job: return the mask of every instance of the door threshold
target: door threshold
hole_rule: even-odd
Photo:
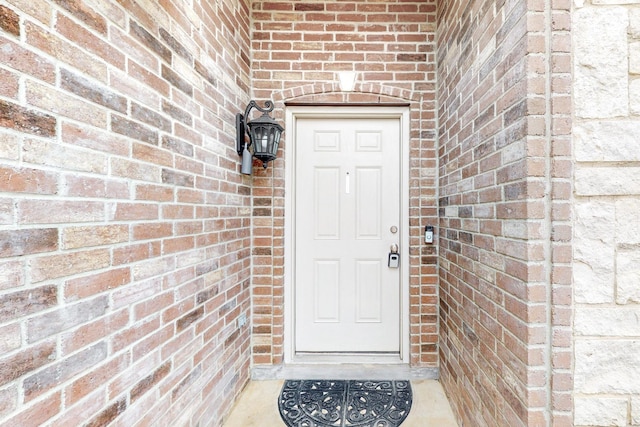
[[[355,365],[372,364],[402,365],[403,361],[398,352],[392,353],[357,353],[353,352],[325,353],[301,352],[295,354],[290,362],[295,365],[311,365],[316,364],[338,365],[351,364]]]
[[[413,380],[430,379],[435,380],[439,379],[439,368],[411,367],[407,364],[384,364],[349,363],[345,364],[294,364],[259,366],[253,366],[251,372],[251,380],[300,379],[337,380]]]

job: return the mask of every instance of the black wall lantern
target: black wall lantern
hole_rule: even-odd
[[[266,170],[269,161],[275,160],[281,136],[284,128],[268,115],[274,108],[273,102],[269,101],[265,101],[265,108],[261,108],[253,99],[247,106],[244,115],[237,112],[236,119],[236,126],[237,134],[236,147],[238,155],[242,157],[242,174],[251,174],[252,159],[252,155],[263,162],[263,166]],[[252,121],[248,121],[248,116],[252,108],[256,108],[263,113],[260,117]],[[245,134],[249,135],[249,142],[246,141]]]

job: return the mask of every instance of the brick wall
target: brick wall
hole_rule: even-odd
[[[535,68],[544,63],[544,71],[530,78],[530,94],[536,93],[536,82],[546,82],[545,96],[537,95],[540,100],[544,98],[546,182],[547,190],[548,242],[546,256],[548,320],[548,335],[546,341],[548,347],[546,377],[538,382],[538,390],[547,392],[548,423],[555,426],[572,426],[574,415],[573,387],[574,349],[572,337],[574,310],[572,273],[573,269],[572,255],[574,242],[573,235],[573,188],[574,162],[572,142],[573,110],[572,104],[573,94],[572,82],[573,72],[571,67],[572,35],[571,17],[572,5],[570,0],[546,2],[544,8],[530,8],[530,16],[538,18],[538,25],[530,25],[538,30],[532,30],[531,46],[544,33],[545,51],[532,56],[531,62]]]
[[[276,104],[275,116],[283,120],[285,101],[309,102],[367,103],[408,102],[411,110],[411,167],[410,234],[411,362],[413,366],[437,367],[437,278],[435,248],[422,245],[423,226],[435,223],[436,210],[435,79],[435,1],[333,1],[254,1],[252,14],[254,29],[252,38],[254,95],[258,99],[273,99]],[[266,170],[254,169],[255,223],[253,245],[255,263],[253,271],[255,290],[253,299],[254,319],[253,359],[256,364],[279,364],[283,362],[284,184],[284,154]],[[339,71],[356,71],[358,76],[354,92],[341,92],[337,84]]]
[[[0,325],[0,425],[93,425],[216,425],[248,378],[250,328],[237,326],[238,316],[250,314],[251,182],[238,173],[238,160],[234,148],[234,114],[246,106],[250,84],[249,10],[247,1],[60,1],[9,0],[0,4]]]
[[[570,268],[571,238],[570,215],[571,179],[570,123],[569,14],[570,4],[545,2],[471,2],[451,0],[438,3],[438,74],[440,262],[440,349],[442,382],[463,425],[478,426],[571,425],[571,372],[570,321],[571,317]]]
[[[574,253],[575,311],[575,425],[627,426],[640,424],[640,348],[638,316],[640,312],[639,270],[640,254],[640,188],[638,163],[640,159],[640,18],[640,1],[578,1],[573,14],[574,54],[575,121],[573,138],[576,164],[575,183],[575,249]]]

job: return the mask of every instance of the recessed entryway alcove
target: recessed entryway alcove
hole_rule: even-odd
[[[566,71],[552,68],[551,30],[542,24],[551,17],[567,11],[548,4],[535,8],[522,3],[466,1],[418,2],[324,2],[277,7],[267,3],[254,2],[255,93],[276,98],[280,119],[291,125],[297,102],[309,109],[324,103],[363,105],[411,99],[408,162],[409,359],[403,359],[411,369],[436,371],[460,420],[472,425],[528,425],[551,422],[554,410],[571,412],[571,407],[552,400],[551,382],[553,354],[565,352],[562,346],[556,348],[553,339],[551,286],[559,276],[552,276],[554,247],[550,232],[566,219],[550,215],[555,199],[569,196],[552,191],[551,100],[554,89],[547,82]],[[284,216],[274,227],[278,236],[274,261],[282,275],[275,275],[272,288],[259,287],[257,323],[270,325],[269,333],[254,334],[254,372],[285,369],[295,358],[294,312],[284,302],[297,298],[287,285],[295,276],[293,239],[287,239],[293,219],[287,217],[288,197],[295,174],[295,128],[289,128],[283,148],[285,155],[278,174],[264,184],[277,187],[271,202]],[[340,71],[356,72],[354,92],[342,92],[339,87]],[[424,227],[433,226],[437,234],[434,246],[424,242]]]

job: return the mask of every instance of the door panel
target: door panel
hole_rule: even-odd
[[[398,118],[368,119],[324,119],[299,118],[296,127],[295,261],[295,351],[299,353],[311,352],[330,353],[398,353],[400,349],[400,269],[386,266],[390,246],[401,242],[401,230],[395,234],[390,231],[393,226],[400,228],[400,122]]]
[[[381,310],[382,306],[382,295],[381,291],[382,279],[381,275],[382,269],[382,263],[378,260],[361,260],[356,262],[356,322],[382,322],[382,314]]]
[[[336,323],[340,321],[339,314],[340,303],[339,299],[340,293],[340,284],[339,280],[340,264],[340,260],[316,260],[315,264],[314,279],[314,321],[318,323],[321,322],[332,322]]]
[[[314,199],[313,207],[315,222],[314,230],[315,239],[332,239],[336,240],[340,238],[340,201],[339,196],[340,172],[340,168],[315,168],[313,189]]]
[[[356,205],[355,219],[356,221],[356,239],[381,239],[381,225],[382,205],[381,184],[382,172],[381,168],[357,168],[355,176],[357,185],[355,193]]]

